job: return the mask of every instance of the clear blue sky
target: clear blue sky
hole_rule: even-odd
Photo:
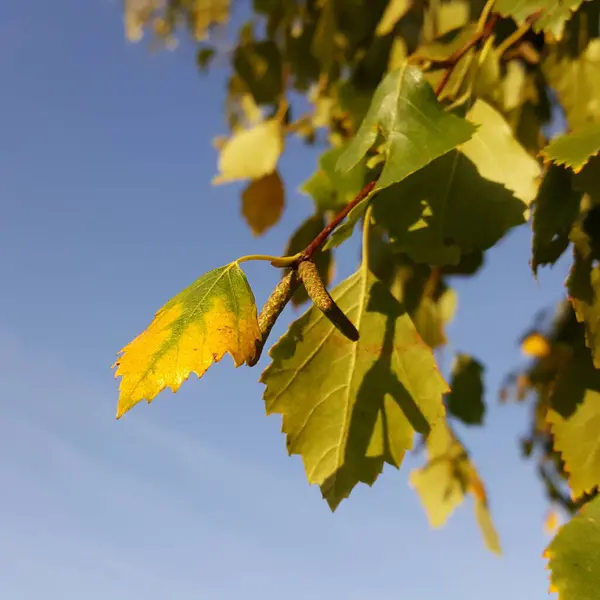
[[[547,598],[548,581],[541,553],[548,540],[541,529],[546,505],[532,465],[520,460],[517,439],[527,425],[527,408],[496,404],[498,385],[505,372],[520,361],[516,340],[536,310],[558,298],[566,271],[563,263],[534,283],[527,265],[531,234],[525,227],[508,237],[489,256],[488,267],[476,280],[458,284],[461,305],[450,332],[454,349],[473,353],[487,365],[488,427],[461,432],[487,485],[505,554],[499,558],[485,551],[468,502],[442,530],[432,531],[406,478],[415,461],[409,459],[399,472],[389,468],[371,490],[361,485],[333,516],[316,488],[307,486],[300,457],[288,458],[278,416],[265,418],[259,368],[234,370],[228,358],[211,369],[202,380],[190,379],[176,396],[167,391],[151,405],[139,405],[120,422],[114,419],[118,386],[109,369],[118,350],[148,324],[156,308],[202,273],[244,254],[282,252],[288,234],[310,211],[310,200],[294,191],[315,166],[316,156],[292,142],[281,163],[288,190],[286,212],[279,228],[254,240],[239,215],[239,186],[210,187],[217,163],[210,139],[226,131],[222,115],[223,73],[201,78],[195,70],[191,48],[151,55],[144,45],[127,45],[123,36],[120,1],[34,0],[4,3],[0,25],[0,371],[0,597],[15,600],[243,600],[339,600]],[[278,274],[261,263],[246,269],[261,302]],[[341,255],[337,280],[351,273],[356,263],[356,244]]]

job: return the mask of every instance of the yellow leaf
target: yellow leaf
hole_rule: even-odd
[[[528,336],[521,344],[521,350],[524,355],[539,358],[547,357],[550,352],[550,344],[546,337],[536,331]]]
[[[411,7],[412,2],[409,0],[390,0],[377,26],[375,34],[378,36],[384,36],[392,32],[396,24],[408,11]]]
[[[259,179],[255,179],[247,186],[242,195],[242,213],[251,229],[252,233],[257,236],[262,234],[278,222],[283,211],[285,201],[283,183],[278,172],[276,171]]]
[[[115,377],[121,377],[117,414],[117,419],[143,399],[149,402],[167,386],[175,393],[192,372],[201,377],[212,364],[222,359],[226,352],[231,355],[236,367],[253,358],[255,351],[255,343],[260,335],[254,296],[245,276],[238,263],[234,262],[206,273],[172,299],[160,309],[147,329],[121,350],[120,356],[113,367],[117,367]]]
[[[283,148],[283,137],[280,123],[278,119],[272,119],[233,135],[221,149],[218,163],[219,173],[213,180],[213,185],[237,180],[252,179],[257,179],[273,172],[276,167]]]
[[[552,536],[556,532],[560,525],[559,516],[555,509],[550,509],[546,514],[544,522],[544,531],[546,535]]]

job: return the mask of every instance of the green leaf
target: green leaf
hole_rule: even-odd
[[[328,249],[334,248],[340,245],[345,241],[350,238],[358,221],[362,218],[366,211],[373,193],[371,193],[367,198],[351,209],[347,216],[345,221],[338,227],[328,239],[323,248]]]
[[[569,243],[569,235],[572,226],[579,214],[580,203],[582,194],[572,189],[573,176],[571,172],[559,166],[551,165],[545,175],[540,186],[535,202],[532,223],[533,234],[531,267],[535,275],[540,265],[554,264],[567,248]]]
[[[377,185],[377,189],[382,189],[400,181],[470,138],[476,129],[472,124],[445,111],[419,69],[413,66],[406,65],[387,74],[375,92],[368,112],[359,130],[338,162],[337,169],[343,172],[350,171],[362,159],[377,140],[381,135],[385,143],[386,162]]]
[[[280,156],[283,150],[283,138],[280,122],[276,119],[272,119],[258,125],[235,134],[225,143],[221,150],[218,163],[219,173],[213,180],[213,184],[219,184],[237,180],[250,179],[258,179],[275,171]]]
[[[407,253],[414,261],[434,265],[458,264],[462,253],[467,254],[492,247],[511,228],[524,223],[525,204],[516,198],[504,187],[481,177],[473,163],[458,151],[452,151],[398,184],[379,192],[373,199],[373,213],[376,222],[388,230],[396,250]]]
[[[289,256],[294,255],[304,249],[322,230],[325,226],[325,220],[321,214],[317,214],[312,216],[303,222],[291,237],[285,250],[284,255]],[[330,283],[333,275],[333,256],[331,250],[321,250],[314,255],[313,260],[316,266],[321,279],[327,286]],[[296,291],[292,299],[292,305],[299,306],[306,302],[309,298],[304,286],[300,286]]]
[[[335,168],[340,155],[344,153],[347,144],[337,148],[333,148],[322,154],[319,160],[319,168],[310,178],[301,185],[300,190],[313,198],[316,209],[320,212],[331,210],[337,211],[354,199],[364,186],[367,170],[364,161],[359,162],[349,173],[341,174]]]
[[[593,155],[600,153],[600,123],[598,124],[589,126],[582,130],[557,137],[548,145],[542,150],[541,154],[545,160],[554,162],[559,165],[564,165],[570,168],[576,173],[580,172]]]
[[[242,213],[254,235],[261,235],[277,223],[282,215],[285,203],[285,193],[283,183],[277,170],[251,182],[242,193]]]
[[[585,272],[581,273],[583,277],[590,276],[582,282],[579,280],[577,289],[573,284],[573,280],[569,283],[570,300],[573,306],[578,321],[584,323],[586,344],[591,350],[595,367],[600,369],[600,266],[596,266],[588,272],[589,276]],[[581,293],[581,283],[583,283],[586,293]]]
[[[512,130],[502,115],[488,104],[478,99],[467,114],[467,119],[479,127],[474,136],[460,147],[463,154],[473,162],[482,176],[494,182],[502,184],[507,188],[512,191],[514,195],[528,205],[535,197],[541,172],[539,164],[521,145],[514,137]]]
[[[335,19],[334,2],[331,0],[324,0],[314,35],[311,45],[311,53],[318,60],[321,65],[321,72],[328,73],[334,61],[336,24]]]
[[[288,332],[271,350],[272,362],[260,379],[267,385],[264,396],[268,414],[283,414],[283,431],[287,434],[288,453],[302,455],[309,483],[320,485],[323,494],[333,511],[360,481],[371,485],[382,470],[384,462],[400,467],[405,451],[412,447],[414,431],[425,433],[444,415],[442,396],[448,388],[436,367],[432,352],[421,340],[403,307],[363,264],[361,269],[334,289],[331,295],[337,304],[359,329],[360,339],[356,342],[348,341],[314,306],[292,325]]]
[[[546,77],[549,86],[555,91],[567,117],[570,128],[575,131],[584,129],[594,123],[600,123],[600,77],[600,39],[596,38],[591,41],[579,56],[574,57],[567,53],[552,52],[543,64],[543,72]]]
[[[484,400],[483,367],[479,362],[470,356],[460,353],[456,356],[452,372],[451,391],[447,398],[447,406],[449,413],[466,424],[473,425],[482,423],[485,410]]]
[[[116,364],[115,377],[120,377],[117,419],[145,398],[149,402],[168,386],[174,393],[193,372],[200,378],[213,363],[221,360],[226,352],[231,355],[236,367],[254,358],[255,344],[260,335],[254,296],[245,276],[238,263],[234,262],[206,273],[172,299],[160,309],[147,329],[122,349]]]
[[[536,32],[545,31],[552,32],[557,39],[562,38],[565,24],[582,3],[582,0],[498,0],[494,6],[494,10],[504,16],[513,18],[519,25],[539,11],[543,11],[540,16],[533,24],[533,28]]]
[[[196,57],[196,61],[198,66],[202,72],[206,72],[210,65],[216,54],[216,50],[211,47],[203,47],[198,50]]]
[[[600,429],[600,393],[593,390],[587,390],[582,403],[578,406],[570,417],[565,419],[557,412],[552,410],[548,412],[547,418],[554,436],[554,449],[560,452],[569,476],[569,483],[573,497],[577,498],[592,490],[600,484],[600,437],[598,433]]]
[[[551,572],[551,582],[550,591],[558,592],[559,600],[598,600],[600,587],[600,497],[597,497],[584,506],[571,520],[561,527],[555,537],[545,551],[544,555],[548,560],[548,567]]]

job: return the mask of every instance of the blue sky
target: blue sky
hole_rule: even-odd
[[[510,235],[489,256],[487,268],[476,280],[458,283],[459,309],[444,362],[454,349],[472,353],[485,363],[489,426],[461,432],[487,485],[504,552],[500,558],[485,551],[468,502],[442,530],[432,531],[407,480],[415,461],[410,458],[399,472],[387,468],[372,490],[361,485],[333,516],[316,488],[307,486],[299,457],[288,458],[278,416],[266,418],[257,380],[266,355],[257,368],[235,370],[227,358],[199,380],[191,378],[175,397],[167,391],[151,405],[141,404],[118,423],[114,418],[118,386],[109,369],[118,350],[147,325],[157,308],[202,273],[246,253],[281,253],[288,235],[310,211],[310,200],[294,190],[313,171],[317,157],[298,143],[290,143],[281,164],[287,187],[287,206],[280,227],[255,240],[239,215],[239,186],[210,187],[217,163],[210,139],[226,131],[222,116],[223,72],[201,78],[194,69],[192,48],[152,55],[143,44],[131,46],[124,41],[120,1],[34,0],[6,3],[0,25],[0,207],[0,382],[0,596],[17,600],[130,600],[347,599],[546,599],[548,584],[541,553],[548,540],[541,529],[546,505],[532,465],[520,460],[517,438],[526,429],[527,408],[496,405],[501,376],[520,360],[516,340],[537,310],[559,298],[567,268],[563,262],[534,282],[527,265],[531,232],[525,227]],[[263,264],[249,264],[246,269],[260,304],[279,274]],[[356,268],[356,243],[339,256],[338,281]],[[274,331],[273,340],[283,332],[284,322]]]

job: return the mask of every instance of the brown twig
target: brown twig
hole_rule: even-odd
[[[490,18],[481,31],[477,32],[465,45],[454,52],[451,56],[444,60],[435,62],[436,65],[447,69],[442,79],[437,86],[435,92],[438,97],[445,87],[449,80],[454,69],[463,56],[471,49],[490,36],[493,32],[495,26],[500,17],[498,14],[492,14]]]
[[[329,236],[337,227],[354,207],[358,205],[362,201],[369,195],[376,185],[376,181],[372,181],[364,186],[354,199],[344,206],[326,226],[302,252],[298,263],[311,259],[314,254],[325,242]]]

